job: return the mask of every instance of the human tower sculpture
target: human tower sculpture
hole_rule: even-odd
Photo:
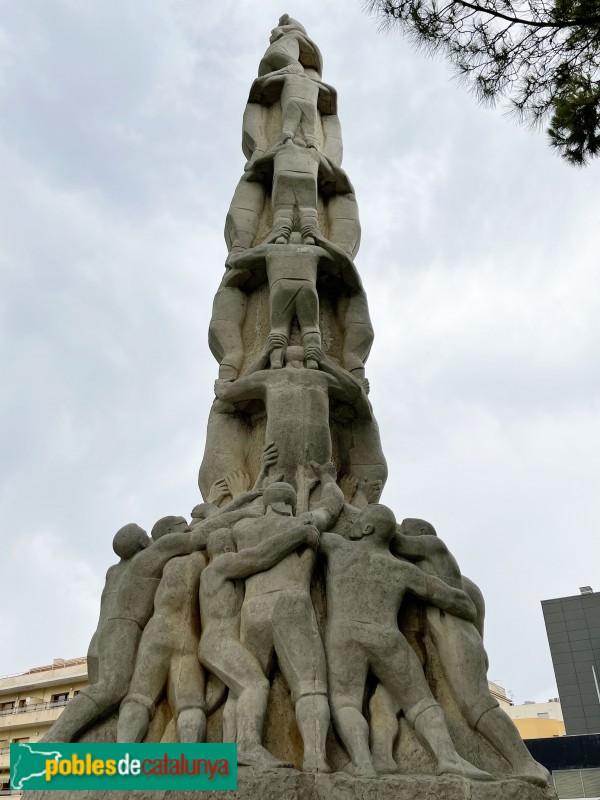
[[[342,140],[335,89],[322,81],[322,55],[300,23],[284,14],[273,31],[244,111],[242,147],[247,161],[227,215],[225,235],[229,253],[213,307],[208,340],[219,367],[198,484],[204,501],[193,509],[190,524],[182,517],[164,517],[148,535],[135,524],[125,525],[113,539],[119,562],[108,571],[99,622],[88,652],[90,685],[69,703],[47,738],[52,741],[236,741],[239,764],[255,770],[297,769],[309,773],[344,772],[361,779],[401,772],[459,776],[477,784],[509,776],[546,787],[548,772],[531,759],[514,726],[489,693],[483,641],[484,599],[427,522],[409,518],[398,524],[391,509],[378,503],[388,473],[364,370],[374,336],[366,296],[354,262],[361,236],[358,209],[352,184],[342,168]]]

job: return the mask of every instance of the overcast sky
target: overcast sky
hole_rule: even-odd
[[[398,35],[382,35],[357,0],[296,0],[286,6],[267,0],[136,0],[31,0],[21,3],[0,4],[0,203],[1,445],[0,676],[85,653],[96,622],[105,571],[113,561],[112,536],[125,522],[136,521],[147,529],[163,514],[187,514],[200,499],[196,482],[217,366],[207,348],[208,319],[226,254],[222,231],[229,203],[245,161],[240,145],[242,112],[271,29],[284,11],[301,20],[324,54],[324,80],[337,88],[347,171],[356,188],[364,236],[356,263],[367,289],[376,335],[367,373],[390,472],[383,499],[402,517],[423,517],[432,522],[487,599],[486,639],[491,677],[513,692],[516,700],[545,700],[557,694],[540,605],[542,599],[577,593],[584,584],[600,591],[599,404],[600,287],[599,163],[577,172],[549,151],[544,134],[517,127],[499,110],[483,109],[452,77],[448,66],[415,53]]]

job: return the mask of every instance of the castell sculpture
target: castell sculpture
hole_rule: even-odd
[[[273,30],[244,112],[242,146],[246,161],[224,225],[228,254],[213,306],[208,342],[219,368],[198,482],[203,501],[192,510],[190,522],[180,516],[163,517],[149,535],[135,524],[127,524],[114,535],[113,548],[120,560],[107,573],[98,625],[88,651],[90,685],[72,700],[47,736],[47,741],[187,742],[236,741],[241,791],[266,770],[271,776],[269,796],[293,796],[277,788],[287,775],[304,784],[306,797],[367,796],[357,784],[376,785],[369,797],[428,798],[553,798],[548,772],[531,758],[514,725],[487,690],[487,660],[483,644],[484,601],[478,587],[462,574],[456,561],[429,522],[409,518],[398,524],[391,509],[378,502],[388,474],[364,367],[374,338],[367,300],[355,262],[360,240],[359,212],[352,183],[342,167],[342,136],[335,89],[322,80],[322,55],[301,24],[285,14]]]

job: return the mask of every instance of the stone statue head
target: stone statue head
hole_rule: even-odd
[[[232,533],[229,528],[221,528],[211,533],[208,537],[207,541],[206,552],[210,560],[223,553],[236,551],[236,549]]]
[[[372,536],[375,541],[385,544],[389,542],[394,534],[396,529],[396,520],[394,514],[387,506],[380,504],[369,504],[363,511],[353,524],[351,528],[350,535],[350,539],[361,539],[368,536]]]
[[[428,522],[424,520],[416,518],[405,518],[399,526],[400,533],[406,535],[411,536],[430,535],[437,536],[435,528]]]
[[[218,509],[213,503],[200,503],[193,508],[191,512],[191,519],[192,517],[191,525],[197,524],[202,521],[218,513]]]
[[[269,42],[273,43],[286,34],[292,31],[298,31],[307,36],[307,32],[303,25],[296,20],[292,18],[287,14],[283,14],[279,19],[277,27],[272,30]]]
[[[152,538],[155,542],[164,535],[174,533],[189,532],[190,529],[185,518],[177,516],[167,516],[158,520],[153,527],[151,533]]]
[[[275,512],[280,514],[294,516],[296,509],[297,497],[296,492],[290,484],[282,482],[273,482],[264,491],[263,498],[263,502],[265,509],[271,508]]]
[[[128,560],[151,544],[151,539],[143,529],[134,523],[130,523],[119,529],[115,535],[113,541],[113,550],[121,559]]]

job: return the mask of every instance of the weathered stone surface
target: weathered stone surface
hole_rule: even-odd
[[[447,800],[551,800],[546,771],[532,760],[517,732],[489,694],[483,635],[484,602],[477,585],[462,576],[457,562],[426,521],[407,519],[398,527],[392,510],[378,503],[388,474],[364,368],[374,339],[367,299],[354,259],[361,241],[358,208],[352,184],[341,166],[343,149],[336,90],[322,81],[323,57],[301,24],[285,14],[273,30],[244,111],[242,148],[247,160],[227,214],[225,237],[229,253],[213,306],[208,342],[219,368],[198,484],[205,502],[193,507],[191,529],[182,517],[163,518],[153,529],[154,543],[142,552],[124,552],[108,576],[98,629],[90,647],[91,687],[70,703],[49,738],[86,741],[237,741],[240,778],[239,798]],[[171,793],[132,793],[148,800]],[[104,800],[120,793],[87,793]]]
[[[382,777],[378,779],[356,778],[340,773],[332,775],[311,775],[293,770],[253,770],[240,767],[237,791],[201,792],[204,800],[555,800],[556,796],[552,789],[538,787],[522,781],[508,780],[485,782],[471,782],[463,778],[454,776],[403,775]],[[198,800],[198,792],[140,791],[124,792],[112,791],[79,791],[76,800]],[[23,792],[23,800],[73,800],[72,793],[57,791]]]

